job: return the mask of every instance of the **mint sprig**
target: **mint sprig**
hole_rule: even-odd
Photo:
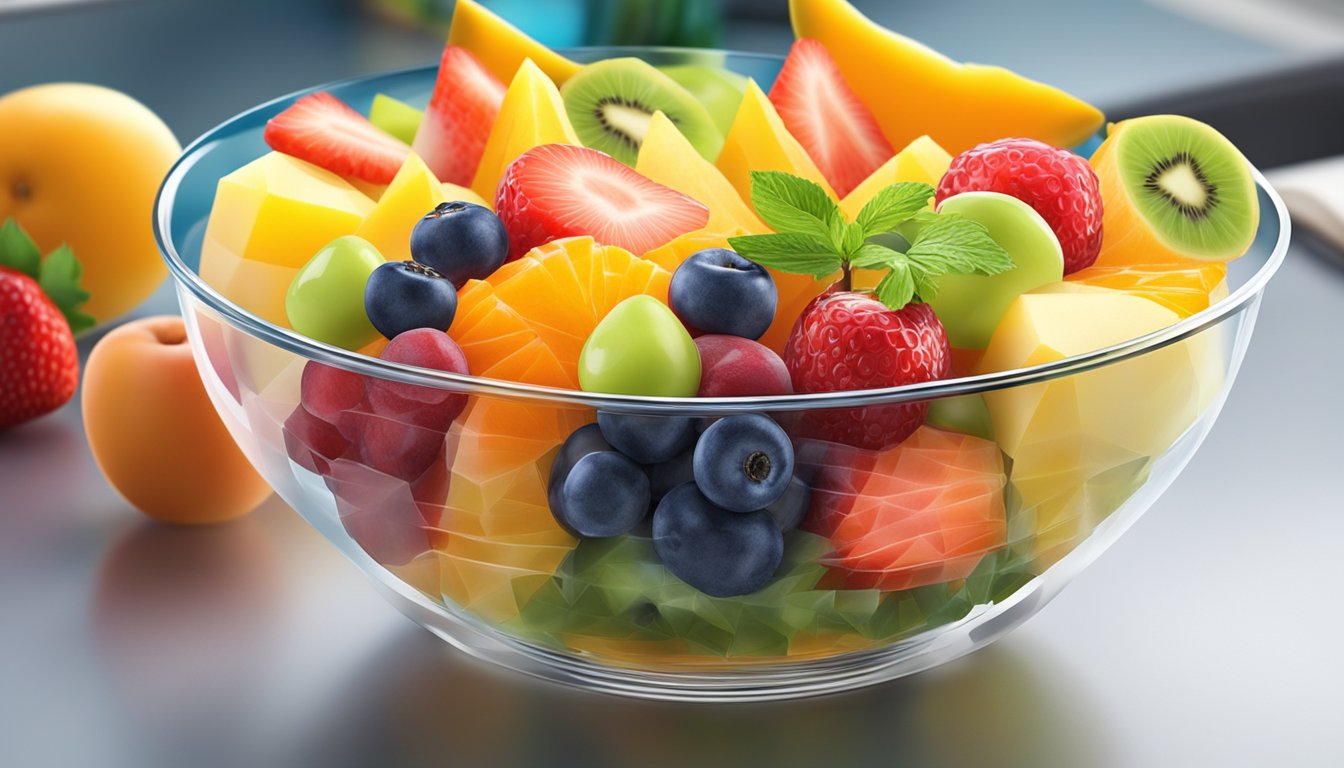
[[[838,205],[818,184],[790,174],[774,171],[752,171],[752,204],[763,221],[777,231],[772,234],[746,235],[730,238],[728,243],[739,254],[763,266],[785,272],[810,275],[820,279],[839,273],[842,288],[849,289],[852,268],[887,271],[874,290],[877,300],[898,311],[912,300],[934,298],[938,288],[938,278],[946,274],[998,274],[1014,268],[1012,259],[980,223],[949,214],[935,214],[927,208],[935,190],[930,185],[917,182],[898,182],[879,191],[860,211],[852,222],[846,221]],[[875,236],[898,231],[911,243],[904,252],[874,241]]]
[[[19,272],[35,280],[65,317],[73,333],[77,334],[94,326],[95,318],[78,310],[89,299],[89,293],[79,286],[83,268],[68,245],[61,245],[43,259],[40,250],[32,239],[14,219],[10,217],[0,228],[0,266]]]

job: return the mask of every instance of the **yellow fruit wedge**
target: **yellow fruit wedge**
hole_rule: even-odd
[[[835,60],[847,82],[873,114],[893,147],[904,146],[926,133],[954,156],[980,143],[1008,137],[1030,137],[1056,146],[1071,147],[1084,141],[1101,127],[1103,114],[1093,106],[1059,90],[998,67],[958,63],[917,42],[875,24],[845,0],[790,0],[791,18],[796,37],[819,39]]]
[[[418,221],[440,203],[446,201],[442,187],[432,172],[416,154],[411,152],[369,215],[355,232],[376,247],[386,260],[393,261],[412,260],[409,243],[411,231]]]
[[[528,58],[520,65],[506,92],[497,118],[487,142],[471,188],[482,198],[493,201],[498,183],[508,165],[521,154],[532,148],[546,144],[581,144],[566,114],[562,99],[554,82]]]
[[[448,44],[462,47],[470,51],[495,78],[502,82],[510,82],[524,60],[530,59],[557,84],[562,83],[579,70],[580,65],[554,52],[531,38],[503,19],[489,11],[473,0],[457,0],[447,40]]]
[[[203,280],[231,302],[271,323],[286,328],[290,327],[285,304],[287,290],[299,268],[241,258],[212,237],[206,237],[202,244],[200,273]]]
[[[651,119],[637,158],[635,170],[645,177],[685,194],[709,208],[709,221],[702,230],[715,233],[767,233],[772,231],[763,224],[719,169],[703,158],[669,118],[658,110]]]
[[[927,135],[914,139],[903,149],[888,160],[855,188],[839,204],[846,217],[852,221],[867,202],[883,189],[898,182],[922,182],[936,187],[951,163],[951,155]]]
[[[445,199],[449,201],[461,201],[482,206],[493,210],[493,200],[487,200],[475,193],[472,189],[448,182],[445,182],[440,185]]]
[[[289,156],[271,152],[219,180],[205,236],[241,259],[295,268],[302,266],[321,248],[336,237],[351,234],[370,213],[374,205],[366,196],[330,172]]]
[[[749,80],[742,102],[727,135],[716,165],[745,201],[751,202],[750,170],[773,170],[787,172],[813,181],[821,186],[834,198],[835,194],[805,150],[789,132],[768,97],[753,80]]]

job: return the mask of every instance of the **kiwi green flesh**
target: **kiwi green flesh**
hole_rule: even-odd
[[[1234,258],[1242,254],[1254,235],[1258,222],[1258,203],[1248,161],[1226,138],[1205,124],[1177,116],[1158,116],[1136,120],[1122,126],[1114,149],[1119,172],[1135,208],[1159,238],[1174,249],[1192,257],[1212,259]]]
[[[643,61],[632,58],[606,59],[586,66],[567,81],[561,90],[567,113],[576,133],[585,146],[600,150],[629,165],[634,165],[651,117],[655,111],[662,111],[706,160],[716,159],[723,142],[722,135],[703,105],[688,91],[669,77]]]
[[[721,133],[727,135],[743,97],[747,81],[745,77],[724,69],[697,65],[671,65],[658,68],[664,73],[690,92],[705,107]]]

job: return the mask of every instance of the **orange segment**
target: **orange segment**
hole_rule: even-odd
[[[1227,267],[1222,262],[1192,263],[1187,267],[1129,266],[1093,266],[1067,276],[1066,281],[1122,291],[1145,297],[1172,310],[1182,317],[1187,317],[1208,307],[1224,284]]]

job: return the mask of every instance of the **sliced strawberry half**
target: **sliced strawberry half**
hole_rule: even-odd
[[[508,231],[511,261],[534,247],[559,238],[589,234],[600,243],[617,246],[640,255],[707,224],[709,210],[696,200],[647,178],[600,151],[577,146],[554,144],[538,146],[522,154],[509,165],[496,191],[495,209]]]
[[[413,142],[413,149],[441,181],[466,186],[470,185],[499,112],[506,86],[486,70],[476,57],[464,48],[448,45],[443,52],[434,89],[420,127]]]
[[[273,149],[319,166],[347,179],[357,179],[376,184],[389,184],[409,154],[409,146],[377,128],[365,117],[328,92],[320,91],[303,97],[268,122],[264,132],[264,140]]]
[[[844,197],[895,153],[873,116],[844,80],[836,63],[822,44],[814,39],[802,38],[794,43],[769,94],[769,98],[789,131],[801,144],[838,195]]]

